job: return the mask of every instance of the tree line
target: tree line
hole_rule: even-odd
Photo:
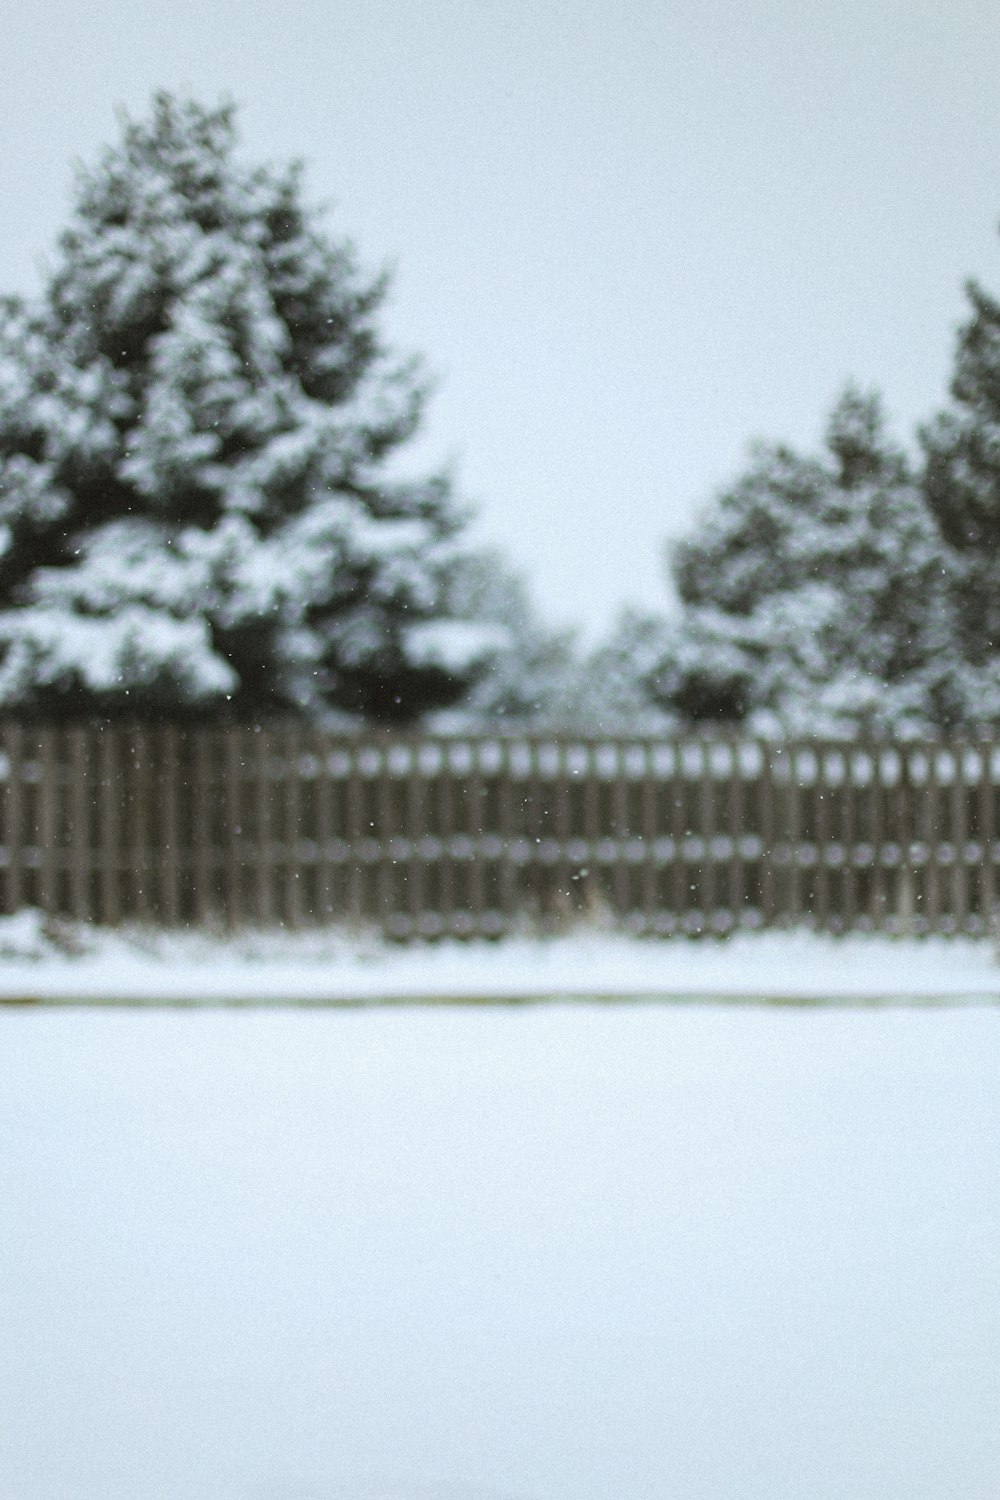
[[[407,476],[403,460],[428,396],[419,361],[395,359],[380,328],[386,278],[369,275],[305,195],[301,167],[245,161],[234,111],[158,94],[146,119],[123,121],[119,140],[77,178],[72,210],[41,295],[0,300],[0,711],[35,718],[161,719],[248,723],[291,714],[323,723],[510,725],[631,731],[714,723],[811,733],[958,731],[1000,722],[1000,302],[972,283],[947,407],[919,431],[916,459],[889,435],[878,396],[850,386],[834,405],[818,452],[761,444],[668,556],[678,609],[660,616],[628,611],[608,639],[590,653],[538,622],[525,585],[500,557],[477,552],[465,543],[465,516],[447,472]]]

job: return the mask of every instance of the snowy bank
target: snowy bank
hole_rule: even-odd
[[[257,1006],[429,1002],[521,1002],[569,998],[884,1003],[1000,1001],[1000,964],[991,943],[963,938],[907,939],[864,935],[836,938],[805,932],[742,934],[726,940],[648,940],[584,929],[567,935],[404,947],[340,931],[302,933],[254,932],[228,936],[129,929],[113,932],[45,918],[35,911],[0,919],[0,1003],[221,1004]]]
[[[1000,1007],[897,1009],[559,1004],[279,1010],[54,1008],[0,1010],[0,1136],[2,1151],[0,1495],[6,1500],[919,1500],[985,1500],[999,1494],[996,1408],[1000,1377]]]

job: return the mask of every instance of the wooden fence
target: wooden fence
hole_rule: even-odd
[[[303,926],[333,921],[376,922],[393,936],[497,935],[527,921],[556,927],[580,914],[609,915],[637,932],[661,934],[805,924],[832,931],[983,932],[992,929],[1000,848],[997,820],[1000,743],[769,743],[710,736],[670,742],[647,739],[504,737],[337,737],[300,727],[182,732],[175,728],[35,727],[0,725],[0,910],[29,906],[86,920]]]

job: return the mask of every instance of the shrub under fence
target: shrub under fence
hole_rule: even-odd
[[[984,932],[992,927],[1000,852],[997,823],[1000,743],[772,742],[714,735],[671,740],[615,737],[332,735],[301,726],[182,730],[175,727],[45,726],[0,726],[0,904],[7,913],[29,905],[85,921],[228,925],[376,923],[393,936],[499,935],[527,921],[555,927],[576,917],[604,915],[637,932],[666,935],[805,924],[829,931]]]

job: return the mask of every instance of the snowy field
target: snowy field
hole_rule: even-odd
[[[579,1006],[325,1010],[3,1009],[0,1018],[0,1494],[7,1500],[708,1500],[994,1500],[1000,1488],[1000,1007]]]

